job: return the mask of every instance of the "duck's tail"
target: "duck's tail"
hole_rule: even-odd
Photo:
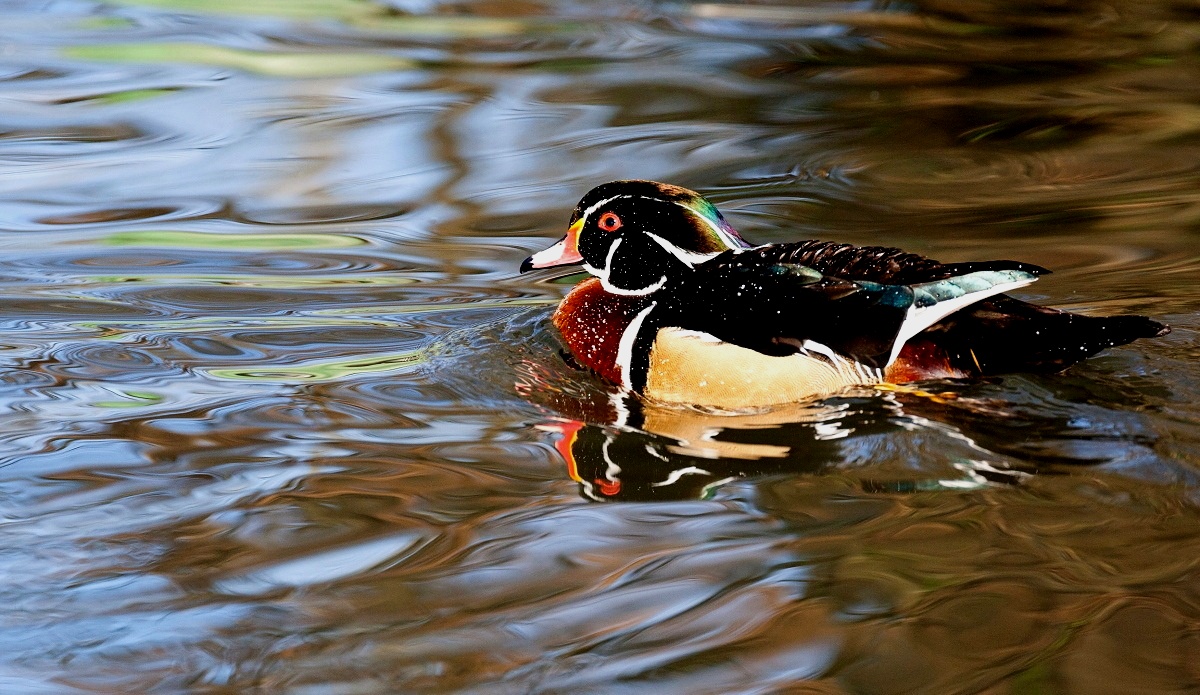
[[[922,333],[920,337],[930,340],[943,349],[952,366],[969,374],[987,375],[1018,371],[1054,372],[1062,370],[1107,348],[1125,344],[1140,338],[1166,335],[1171,330],[1169,326],[1140,315],[1105,317],[1094,317],[1033,305],[1004,295],[987,299],[948,316]]]

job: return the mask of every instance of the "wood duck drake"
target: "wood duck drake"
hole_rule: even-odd
[[[520,271],[580,264],[593,276],[576,286],[558,307],[552,319],[576,360],[614,383],[658,401],[736,410],[794,402],[827,395],[850,386],[908,382],[936,378],[964,378],[1016,371],[1058,371],[1109,347],[1169,332],[1169,327],[1143,316],[1091,317],[1029,304],[1002,294],[1031,283],[1048,270],[1022,262],[996,261],[945,264],[893,248],[856,246],[815,240],[757,246],[747,243],[706,199],[691,190],[651,181],[606,182],[585,195],[573,212],[568,232],[559,242],[525,260]]]

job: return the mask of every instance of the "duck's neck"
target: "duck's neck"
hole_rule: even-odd
[[[650,296],[624,296],[606,292],[597,278],[589,278],[576,286],[559,305],[552,320],[571,349],[575,359],[613,383],[622,384],[622,373],[617,361],[621,338],[630,324],[653,300]]]

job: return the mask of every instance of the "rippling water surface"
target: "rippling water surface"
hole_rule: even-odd
[[[11,1],[0,8],[0,529],[0,691],[7,693],[519,693],[1194,693],[1200,679],[1200,7],[1192,2],[591,2],[388,0]],[[561,236],[571,207],[593,184],[627,177],[657,178],[705,191],[754,242],[815,238],[901,246],[945,260],[1015,258],[1057,271],[1018,296],[1092,314],[1148,313],[1175,326],[1173,334],[1112,350],[1059,376],[1023,375],[892,392],[866,390],[767,413],[729,416],[646,408],[636,429],[618,427],[606,386],[565,363],[546,319],[572,280],[516,274],[521,259]]]

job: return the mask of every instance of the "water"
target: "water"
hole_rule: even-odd
[[[558,693],[1179,693],[1200,685],[1200,288],[1200,13],[1192,3],[928,3],[450,2],[401,0],[13,2],[0,6],[0,407],[0,599],[0,691],[8,693]],[[571,282],[516,274],[521,259],[562,235],[571,207],[593,184],[622,177],[656,178],[705,191],[755,243],[811,238],[898,245],[948,261],[1010,257],[1056,270],[1019,297],[1090,313],[1145,313],[1175,326],[1172,335],[1112,350],[1059,376],[1020,375],[895,392],[862,391],[766,413],[733,417],[632,407],[641,429],[622,430],[604,385],[564,363],[546,319]],[[576,428],[575,467],[554,447]]]

